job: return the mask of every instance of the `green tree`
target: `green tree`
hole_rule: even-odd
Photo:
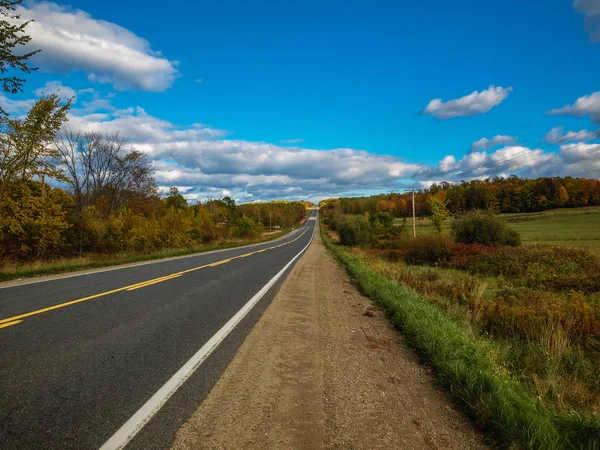
[[[0,34],[0,73],[4,76],[0,76],[0,83],[4,92],[15,94],[23,91],[22,86],[26,79],[15,76],[5,76],[10,70],[18,70],[26,74],[28,74],[38,69],[29,65],[27,60],[42,50],[36,50],[22,54],[16,54],[16,50],[26,45],[31,41],[31,37],[25,33],[25,29],[30,22],[19,23],[20,17],[15,11],[15,7],[21,4],[23,0],[0,0]],[[8,115],[1,106],[0,109],[0,115],[5,116]]]
[[[188,206],[187,202],[183,196],[179,191],[177,187],[171,187],[167,196],[165,200],[166,205],[175,209],[186,209]]]
[[[442,200],[436,196],[434,196],[429,198],[428,202],[431,213],[431,219],[433,224],[435,228],[438,233],[442,233],[445,228],[445,222],[447,218],[449,213],[444,200]]]
[[[52,144],[55,136],[62,125],[66,120],[66,116],[70,106],[70,101],[62,105],[56,93],[41,98],[35,103],[24,119],[5,119],[0,134],[0,197],[7,184],[18,179],[29,180],[36,176],[41,177],[46,176],[61,178],[62,172],[56,169],[55,163],[58,153]]]

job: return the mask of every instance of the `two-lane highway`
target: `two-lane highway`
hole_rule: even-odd
[[[269,303],[287,271],[311,242],[315,227],[316,210],[304,227],[279,240],[257,245],[36,282],[0,288],[0,447],[12,449],[106,449],[127,447],[145,449],[168,447],[177,429],[207,394],[243,339]]]

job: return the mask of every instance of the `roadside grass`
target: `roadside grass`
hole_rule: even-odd
[[[600,449],[600,423],[596,416],[583,416],[571,411],[561,412],[552,406],[545,404],[532,386],[523,381],[506,366],[507,344],[482,333],[468,318],[471,302],[482,303],[495,296],[501,286],[496,278],[476,279],[471,275],[451,270],[441,274],[435,268],[404,266],[409,272],[403,275],[385,273],[394,264],[389,262],[389,267],[374,266],[368,255],[356,249],[350,250],[335,244],[324,230],[322,236],[327,247],[346,267],[363,292],[382,307],[395,325],[406,335],[408,341],[435,370],[436,378],[440,385],[452,393],[458,402],[464,406],[478,425],[488,432],[492,443],[501,447],[536,449],[560,449],[565,448]],[[426,292],[427,298],[416,290]]]
[[[5,263],[0,266],[0,282],[46,275],[52,275],[79,271],[89,269],[94,269],[140,262],[207,252],[217,250],[234,248],[247,245],[271,241],[288,234],[293,229],[284,229],[275,233],[267,233],[259,239],[249,240],[232,240],[188,248],[163,249],[147,253],[129,253],[105,255],[101,254],[88,254],[80,258],[68,258],[45,261],[38,261],[27,263]]]

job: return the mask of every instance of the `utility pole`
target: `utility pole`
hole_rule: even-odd
[[[272,213],[270,209],[269,212],[269,229],[272,230]]]
[[[413,219],[413,237],[416,238],[416,225],[415,206],[415,193],[413,189],[412,194],[412,201]]]

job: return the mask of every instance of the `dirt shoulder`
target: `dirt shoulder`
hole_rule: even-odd
[[[346,274],[328,253],[317,232],[313,244],[295,266],[266,312],[238,350],[237,354],[207,398],[177,434],[172,449],[242,449],[287,448],[310,449],[484,449],[481,435],[452,405],[447,395],[437,389],[428,370],[419,364],[415,355],[403,342],[401,335],[391,328],[383,314],[351,284]]]

